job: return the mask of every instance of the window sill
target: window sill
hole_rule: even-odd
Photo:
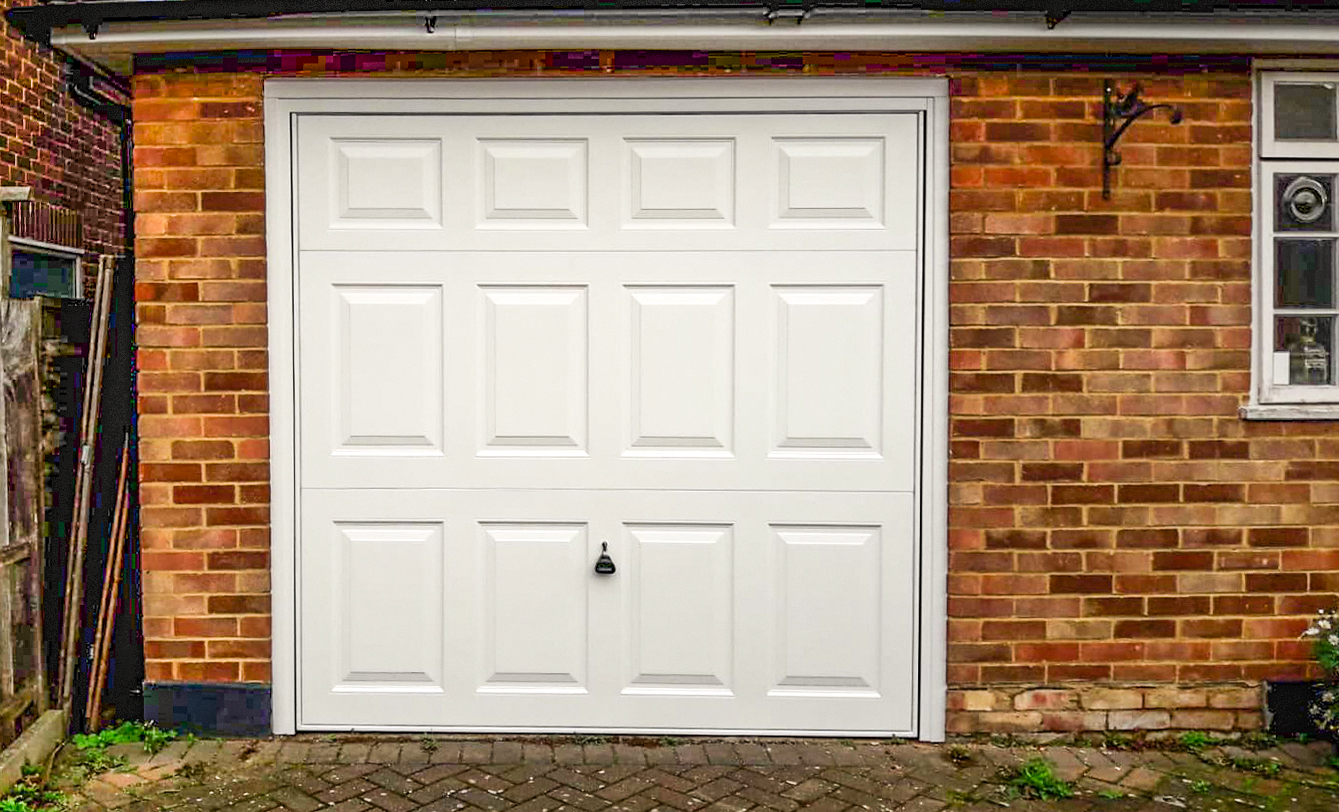
[[[1252,421],[1339,421],[1339,404],[1252,404],[1240,407],[1239,414],[1242,419]]]

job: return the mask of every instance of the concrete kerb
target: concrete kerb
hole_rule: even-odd
[[[67,726],[67,717],[63,708],[45,712],[10,745],[0,752],[0,795],[5,792],[22,778],[24,766],[44,763],[55,751],[65,739]]]

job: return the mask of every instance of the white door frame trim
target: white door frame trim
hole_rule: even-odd
[[[524,80],[428,79],[267,79],[264,94],[269,371],[270,397],[272,664],[272,729],[277,734],[295,734],[298,725],[297,536],[298,529],[297,366],[295,279],[295,119],[302,113],[625,112],[692,111],[871,112],[921,111],[925,116],[924,160],[925,178],[920,366],[921,374],[919,469],[920,602],[917,734],[923,740],[942,741],[945,734],[947,656],[948,264],[949,126],[947,80],[894,77],[811,78],[807,77],[730,77],[657,79],[604,77],[598,78]]]

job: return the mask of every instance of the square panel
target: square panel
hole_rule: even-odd
[[[734,414],[734,287],[640,286],[629,287],[631,368],[629,374],[628,454],[635,456],[729,455],[732,445]]]
[[[587,667],[587,531],[585,525],[511,524],[480,524],[485,553],[484,602],[484,678],[479,690],[486,692],[567,693],[584,691]]]
[[[735,188],[734,166],[735,144],[734,139],[627,139],[628,207],[625,225],[629,227],[715,228],[730,227],[734,224]]]
[[[623,693],[674,695],[712,693],[729,696],[735,644],[733,612],[734,594],[733,528],[726,526],[684,525],[629,525],[626,529],[629,551],[629,605],[626,621],[629,639],[630,681]]]
[[[567,286],[481,287],[484,312],[482,405],[485,432],[482,453],[510,455],[542,454],[584,455],[588,425],[588,386],[587,293],[584,287]]]
[[[772,228],[880,228],[884,226],[885,196],[885,139],[878,137],[834,137],[774,138],[774,152],[777,200]]]
[[[479,139],[481,201],[480,228],[580,228],[586,225],[588,202],[588,147],[586,139]]]
[[[330,141],[332,182],[328,187],[331,191],[331,227],[343,229],[436,229],[442,226],[442,148],[440,140],[422,139],[337,139]]]
[[[1334,265],[1336,239],[1275,238],[1275,308],[1334,308]]]
[[[1288,174],[1280,173],[1274,176],[1275,216],[1275,230],[1282,232],[1311,231],[1330,231],[1334,229],[1334,200],[1335,174]]]
[[[1327,82],[1307,83],[1279,83],[1274,84],[1274,123],[1275,137],[1280,140],[1334,140],[1336,136],[1336,84]]]
[[[441,692],[445,651],[443,632],[443,527],[435,523],[337,523],[332,527],[335,534],[335,604],[332,608],[339,618],[333,655],[337,662],[335,691],[364,691],[383,686],[395,686],[395,690]]]
[[[333,442],[334,454],[393,456],[443,454],[444,410],[443,385],[443,304],[440,286],[385,285],[333,285],[330,290],[335,299],[333,332],[330,348],[335,375],[331,425],[337,430]]]
[[[775,335],[774,401],[771,456],[878,456],[882,449],[884,403],[883,362],[884,345],[883,294],[882,286],[775,286]]]
[[[881,598],[881,532],[879,527],[816,526],[774,526],[775,564],[776,682],[771,694],[799,695],[830,692],[877,695],[880,684],[880,630],[883,626],[883,606]]]
[[[1334,346],[1335,316],[1276,316],[1275,321],[1274,364],[1275,383],[1282,385],[1311,386],[1328,386],[1334,384]]]

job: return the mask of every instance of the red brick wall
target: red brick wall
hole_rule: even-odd
[[[1296,639],[1308,612],[1333,602],[1339,585],[1339,433],[1326,424],[1243,422],[1236,414],[1250,386],[1250,78],[1243,69],[1186,75],[1121,74],[1122,85],[1140,78],[1150,99],[1180,103],[1187,119],[1178,128],[1152,116],[1129,131],[1112,201],[1101,199],[1097,74],[983,69],[965,64],[947,67],[952,80],[952,402],[950,670],[954,727],[1252,726],[1259,723],[1257,691],[1227,688],[1143,691],[1118,686],[1239,683],[1306,675],[1306,648]],[[265,680],[268,676],[264,284],[259,101],[263,69],[359,70],[370,60],[395,71],[428,65],[440,74],[547,73],[568,64],[560,54],[457,54],[426,57],[272,58],[253,74],[152,73],[136,78],[142,402],[146,625],[150,680]],[[777,66],[817,73],[925,68],[909,58],[816,55],[802,60],[718,56],[692,70]],[[650,60],[643,55],[599,55],[589,61],[599,70]],[[1117,692],[1022,690],[1094,683],[1118,685]],[[1172,716],[1172,707],[1200,709],[1201,716]]]
[[[113,254],[123,250],[121,170],[118,127],[85,111],[65,92],[62,65],[50,49],[32,44],[0,19],[0,43],[0,186],[31,186],[39,199],[80,213],[83,228],[83,249],[92,253]],[[0,1],[0,10],[16,4]]]
[[[137,77],[134,84],[138,348],[140,407],[141,510],[146,679],[150,681],[269,681],[268,422],[263,194],[263,154],[259,75],[174,75]]]
[[[1186,121],[1176,128],[1155,115],[1133,126],[1121,146],[1122,164],[1110,202],[1100,195],[1099,79],[1080,75],[979,75],[954,82],[952,225],[950,680],[956,686],[1254,681],[1306,676],[1308,647],[1298,640],[1309,612],[1334,603],[1339,583],[1339,431],[1329,424],[1242,421],[1236,410],[1248,399],[1251,349],[1251,83],[1248,75],[1143,78],[1147,98],[1181,105]],[[1073,713],[1042,718],[1026,697],[985,716],[954,720],[959,727],[1090,724]],[[1170,725],[1166,707],[1136,697],[1115,708],[1161,710],[1143,724]]]

